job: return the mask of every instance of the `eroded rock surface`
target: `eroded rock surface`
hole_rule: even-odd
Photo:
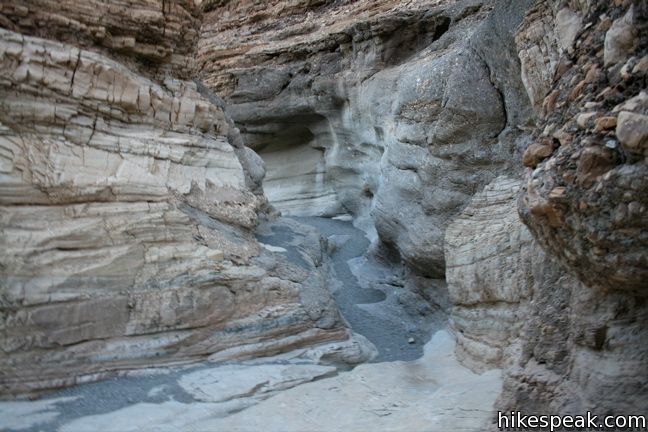
[[[180,78],[188,74],[187,57],[195,32],[183,32],[181,27],[191,27],[194,5],[159,2],[113,4],[63,5],[55,15],[49,2],[3,3],[2,24],[9,29],[0,29],[0,165],[2,174],[0,188],[2,339],[0,392],[5,393],[25,392],[97,379],[117,371],[160,363],[195,359],[221,351],[248,356],[275,352],[306,343],[347,338],[325,283],[319,234],[304,226],[295,247],[305,251],[299,264],[259,246],[253,232],[267,200],[257,185],[263,169],[252,153],[236,142],[237,132],[221,108],[200,93],[195,83]],[[79,39],[72,46],[70,28],[77,26]],[[101,18],[97,10],[105,10],[107,18]]]
[[[648,102],[646,91],[646,58],[648,47],[644,38],[648,13],[645,3],[628,1],[612,5],[583,3],[559,10],[548,2],[540,2],[526,18],[516,37],[524,70],[528,71],[525,84],[537,109],[538,119],[536,142],[546,144],[553,150],[528,166],[534,169],[527,175],[525,189],[520,208],[521,215],[540,242],[560,259],[588,285],[613,290],[628,290],[645,295],[648,277],[648,199],[646,195],[648,167],[644,150],[646,138],[645,124]],[[563,27],[553,25],[560,13],[584,18],[572,22],[568,41]]]
[[[191,0],[181,0],[172,2],[139,0],[109,1],[93,0],[81,3],[76,1],[30,0],[18,1],[8,0],[3,3],[0,12],[0,26],[8,30],[59,41],[105,53],[148,76],[155,75],[160,78],[170,71],[175,76],[185,79],[189,78],[192,67],[190,60],[198,35],[200,9]]]
[[[648,375],[646,294],[648,265],[646,175],[648,167],[642,148],[644,136],[642,117],[646,112],[646,21],[648,11],[645,2],[570,2],[568,6],[539,0],[518,30],[516,38],[523,67],[523,80],[536,110],[535,142],[527,151],[530,155],[519,207],[521,218],[556,265],[537,268],[537,262],[532,262],[534,277],[545,281],[534,286],[520,344],[521,354],[516,364],[507,371],[501,402],[502,409],[524,408],[536,412],[609,412],[630,414],[648,403]],[[550,151],[538,153],[538,145]]]
[[[528,144],[519,126],[524,125],[530,112],[519,76],[512,35],[530,2],[438,1],[359,1],[338,3],[326,2],[314,8],[303,3],[261,2],[226,3],[207,8],[198,45],[200,75],[207,85],[225,97],[231,107],[231,113],[251,145],[267,162],[270,181],[266,184],[269,197],[285,214],[354,214],[357,224],[422,275],[442,279],[445,270],[443,244],[445,227],[475,193],[500,173],[517,171],[511,157]]]
[[[348,337],[326,285],[331,283],[327,253],[355,238],[337,234],[323,242],[317,232],[290,219],[256,225],[269,208],[261,183],[267,167],[266,195],[285,215],[351,215],[373,242],[371,253],[401,271],[377,278],[359,258],[339,266],[371,290],[354,292],[349,314],[389,317],[391,334],[421,336],[431,309],[448,309],[457,348],[443,337],[432,344],[443,353],[453,349],[460,361],[477,371],[503,367],[503,387],[497,409],[560,414],[636,414],[648,404],[647,317],[648,244],[647,11],[645,1],[629,0],[611,2],[507,0],[206,1],[54,2],[50,0],[5,1],[0,8],[0,205],[3,344],[0,365],[3,392],[25,391],[91,380],[131,367],[206,357],[219,362],[279,352],[295,346]],[[150,414],[166,427],[305,429],[313,422],[349,429],[379,424],[392,429],[483,430],[500,387],[497,370],[478,377],[455,364],[454,357],[428,352],[419,362],[361,366],[348,375],[300,386],[250,408],[287,382],[301,383],[330,373],[328,366],[268,367],[228,388],[234,401],[222,401],[221,381],[200,374],[187,386],[204,400],[194,404],[168,400],[162,407],[146,403],[78,420],[70,429],[131,422],[134,412]],[[355,365],[377,354],[365,339],[352,339],[344,344],[312,351],[314,358]],[[51,403],[16,408],[45,422],[52,418]],[[416,319],[397,322],[399,309],[376,311],[378,305],[408,309]],[[312,416],[277,418],[284,408]],[[381,335],[373,321],[365,320],[373,339]],[[461,407],[477,410],[455,422]],[[376,286],[387,301],[375,301]],[[255,393],[241,405],[239,394]],[[287,232],[289,240],[272,243]]]
[[[522,409],[531,412],[558,412],[575,414],[589,410],[597,413],[612,409],[620,413],[631,413],[647,400],[644,387],[646,361],[644,346],[646,331],[642,330],[645,314],[643,302],[620,291],[602,292],[587,286],[566,271],[560,261],[545,252],[516,215],[517,198],[522,182],[501,176],[475,196],[470,204],[446,231],[447,280],[452,308],[450,322],[457,338],[457,355],[462,362],[476,370],[486,370],[496,366],[504,369],[504,388],[497,407],[503,411]]]

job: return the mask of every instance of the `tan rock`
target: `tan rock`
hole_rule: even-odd
[[[552,189],[548,196],[549,198],[550,199],[557,200],[564,197],[566,193],[566,188],[564,187],[557,187],[553,189]]]
[[[554,150],[553,146],[549,143],[545,142],[539,143],[534,143],[530,145],[524,153],[523,158],[523,165],[534,169],[540,162],[548,157],[552,154]]]
[[[586,83],[592,83],[597,82],[601,74],[600,70],[596,64],[593,64],[589,69],[586,74],[584,79]]]
[[[618,123],[616,126],[616,134],[622,146],[630,152],[648,155],[648,116],[626,111],[621,111],[618,116]]]
[[[603,131],[611,129],[617,126],[617,118],[613,116],[604,116],[606,117],[601,117],[596,119],[595,122],[595,130],[598,131]]]
[[[576,174],[578,183],[586,187],[591,186],[594,181],[600,176],[604,174],[615,166],[618,160],[618,154],[609,148],[597,146],[591,146],[583,150],[579,159],[578,166]]]
[[[315,265],[316,255],[303,260],[311,270],[298,269],[279,254],[262,250],[252,232],[265,199],[248,179],[263,176],[263,169],[251,175],[251,154],[235,149],[228,140],[229,125],[222,109],[203,97],[192,82],[168,78],[163,83],[107,56],[108,51],[97,52],[0,29],[0,101],[0,250],[1,294],[4,303],[0,390],[4,394],[35,391],[99,379],[124,370],[165,362],[192,360],[247,344],[246,356],[346,337],[320,270]],[[322,254],[318,236],[307,229],[301,237],[315,253]],[[132,36],[123,36],[118,49],[137,49],[139,42]],[[300,290],[308,288],[310,299],[301,301]],[[251,259],[261,256],[267,268],[254,264]],[[286,342],[268,346],[270,337]]]
[[[634,67],[632,71],[633,74],[637,74],[641,73],[646,74],[648,73],[648,56],[643,56],[637,63]]]
[[[452,311],[451,322],[457,338],[457,353],[460,360],[477,370],[495,366],[500,367],[506,363],[508,349],[518,335],[525,309],[525,303],[531,292],[524,273],[528,267],[532,245],[530,234],[520,221],[515,211],[516,198],[520,182],[500,176],[480,193],[474,196],[470,205],[446,230],[446,250],[447,267],[446,274],[450,298],[454,306]]]
[[[604,60],[605,66],[610,66],[619,63],[624,62],[634,48],[636,32],[633,22],[633,9],[631,7],[624,16],[614,21],[611,27],[607,32],[605,36],[604,51]]]
[[[566,7],[558,11],[555,18],[556,26],[556,32],[558,39],[559,46],[564,50],[568,52],[572,52],[574,43],[582,25],[582,17],[577,13]]]
[[[576,116],[576,122],[577,124],[580,128],[585,129],[589,127],[589,123],[590,119],[594,118],[598,113],[594,111],[593,112],[589,112],[581,113]]]
[[[582,93],[583,89],[587,83],[585,79],[583,79],[575,86],[569,95],[569,100],[572,101],[576,100]]]
[[[545,98],[542,105],[544,114],[548,114],[554,111],[556,105],[556,101],[559,94],[557,91],[553,91]]]

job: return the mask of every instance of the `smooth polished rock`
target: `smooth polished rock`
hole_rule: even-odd
[[[355,224],[421,275],[442,279],[445,269],[443,246],[445,228],[475,193],[499,174],[515,171],[511,155],[520,153],[526,141],[520,129],[531,112],[526,100],[513,45],[513,31],[531,2],[502,2],[493,9],[488,1],[388,1],[382,0],[330,5],[322,9],[311,9],[301,3],[289,4],[273,1],[262,14],[252,1],[233,7],[220,4],[207,12],[198,45],[198,61],[204,83],[224,96],[231,108],[232,115],[253,148],[265,159],[268,167],[267,191],[270,201],[287,214],[333,215],[347,212],[355,216]]]
[[[218,404],[165,402],[160,404],[138,404],[113,412],[80,418],[63,425],[61,431],[128,430],[218,430],[244,431],[257,430],[280,431],[372,429],[403,431],[480,431],[491,422],[493,403],[501,385],[501,371],[493,370],[477,375],[459,364],[454,355],[454,341],[446,331],[438,331],[425,346],[425,357],[411,362],[391,362],[361,365],[348,372],[341,372],[335,377],[322,379],[291,388],[244,410],[224,417]]]

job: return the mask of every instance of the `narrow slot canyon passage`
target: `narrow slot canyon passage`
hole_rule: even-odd
[[[326,162],[332,160],[329,154],[339,145],[331,136],[325,120],[320,119],[301,122],[293,118],[279,126],[281,133],[273,136],[268,134],[263,135],[263,139],[271,143],[254,146],[266,167],[263,189],[271,205],[281,212],[282,216],[313,227],[327,242],[331,269],[328,273],[327,287],[332,293],[338,308],[351,329],[368,339],[378,349],[378,354],[372,361],[414,360],[422,356],[424,343],[429,340],[432,330],[438,329],[446,318],[442,311],[436,310],[419,296],[412,296],[403,279],[403,265],[399,262],[392,263],[367,253],[371,243],[366,233],[355,226],[354,218],[340,201],[336,186],[340,184],[347,189],[346,196],[347,206],[357,209],[360,201],[374,198],[362,189],[360,174],[346,169],[344,181],[330,173],[340,171],[338,164],[331,171]],[[257,234],[257,239],[262,243],[287,251],[289,259],[294,259],[299,255],[290,244],[292,237],[288,227],[278,224],[270,224],[270,228],[262,227],[261,231],[268,230],[272,233]]]
[[[263,248],[286,257],[294,266],[307,268],[309,259],[300,240],[305,226],[310,226],[327,245],[322,258],[330,268],[327,284],[344,319],[356,336],[352,344],[336,343],[292,350],[282,354],[245,361],[207,362],[145,370],[135,374],[69,388],[46,395],[36,402],[0,402],[0,417],[12,412],[16,419],[7,430],[33,432],[55,430],[63,432],[217,430],[238,431],[263,430],[281,432],[309,430],[315,421],[319,430],[343,430],[379,427],[404,432],[432,426],[441,430],[476,430],[485,420],[501,386],[501,372],[496,369],[478,375],[458,363],[454,351],[454,341],[446,329],[445,315],[422,304],[419,298],[407,300],[401,277],[402,267],[384,264],[366,254],[370,242],[364,232],[354,227],[348,218],[285,216],[260,224],[256,236]],[[337,360],[344,351],[370,362],[354,365]]]
[[[288,144],[280,145],[270,145],[260,150],[259,154],[265,162],[266,170],[266,176],[264,180],[264,192],[273,206],[284,214],[298,216],[333,215],[340,210],[335,190],[332,184],[328,181],[324,154],[324,150],[312,147],[309,142],[292,146]]]
[[[443,317],[435,317],[425,305],[418,304],[420,314],[411,315],[405,311],[398,293],[405,291],[399,273],[403,269],[369,258],[365,254],[370,244],[364,232],[354,227],[350,221],[319,217],[290,217],[295,220],[315,227],[328,241],[332,270],[329,285],[338,308],[352,330],[367,338],[378,349],[378,355],[371,361],[415,360],[423,355],[423,344],[429,339],[432,328],[438,329]],[[263,243],[282,248],[289,248],[289,233],[274,229],[272,235],[258,235],[258,239]]]
[[[455,357],[453,339],[447,331],[447,315],[405,288],[402,265],[380,260],[369,253],[370,242],[365,232],[355,227],[350,215],[336,215],[341,207],[337,202],[317,199],[319,191],[330,189],[335,198],[335,188],[328,183],[308,182],[325,171],[312,172],[319,165],[323,168],[323,151],[303,146],[290,146],[261,153],[269,172],[264,183],[270,197],[278,197],[272,204],[293,215],[275,217],[261,223],[256,229],[256,239],[270,254],[284,257],[288,264],[311,271],[311,249],[321,249],[318,266],[325,268],[325,284],[346,324],[355,335],[349,342],[338,342],[291,350],[282,354],[245,361],[202,362],[172,367],[161,367],[103,381],[76,386],[46,395],[37,402],[0,402],[0,417],[13,411],[16,421],[8,426],[10,431],[38,432],[44,429],[65,432],[215,430],[239,431],[262,430],[281,432],[310,430],[312,422],[318,422],[320,430],[343,430],[379,426],[392,430],[411,431],[433,423],[440,430],[474,430],[482,424],[501,386],[501,373],[498,369],[478,375],[461,365]],[[330,217],[294,215],[310,212],[321,213],[328,208],[335,212]],[[281,199],[287,195],[299,196],[293,203]],[[286,173],[287,181],[273,173]],[[204,215],[206,224],[216,223]],[[286,185],[294,187],[286,194]]]

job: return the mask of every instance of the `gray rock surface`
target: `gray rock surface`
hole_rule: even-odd
[[[8,1],[0,9],[0,159],[0,300],[3,337],[0,361],[2,392],[26,391],[90,380],[135,367],[209,357],[216,362],[241,362],[219,370],[246,375],[239,380],[210,371],[195,371],[182,382],[204,401],[195,401],[176,381],[135,393],[138,399],[76,415],[66,428],[96,429],[107,422],[120,427],[148,426],[147,415],[165,428],[304,429],[307,421],[340,428],[449,429],[449,418],[473,409],[452,430],[484,430],[500,386],[497,370],[478,376],[457,365],[449,350],[474,372],[503,367],[503,388],[495,408],[559,414],[635,414],[648,404],[647,296],[648,258],[647,140],[648,6],[642,1],[452,0],[194,1],[54,2],[50,0]],[[319,381],[333,366],[419,358],[428,332],[442,325],[447,315],[457,346],[442,332],[416,362],[364,364],[345,375]],[[18,413],[11,427],[27,424],[26,416],[51,424],[54,406],[71,400],[9,406]],[[271,220],[278,210],[287,215],[349,217],[369,238],[339,220],[309,219],[322,233],[292,219]],[[268,366],[251,359],[325,341],[333,345],[299,349]],[[279,416],[288,406],[301,416],[287,420]],[[313,379],[318,381],[275,394],[275,390]]]
[[[402,258],[407,265],[426,277],[443,278],[445,268],[443,245],[445,227],[475,193],[500,173],[519,171],[510,157],[526,145],[525,136],[517,127],[526,122],[530,112],[519,74],[513,42],[513,31],[531,2],[498,2],[491,14],[492,2],[474,1],[359,2],[310,11],[305,20],[295,18],[304,11],[302,3],[286,6],[274,2],[267,15],[257,15],[252,1],[233,9],[225,4],[208,11],[201,33],[198,52],[202,78],[206,84],[226,97],[233,115],[251,146],[259,152],[269,168],[266,189],[270,201],[286,214],[305,215],[354,214],[356,225]]]
[[[292,350],[277,356],[256,358],[252,360],[223,364],[203,362],[189,366],[162,367],[135,371],[126,376],[64,389],[45,396],[37,401],[18,401],[0,402],[0,425],[6,430],[40,431],[45,430],[70,430],[86,431],[89,426],[73,426],[77,419],[95,417],[110,417],[110,421],[90,426],[105,430],[162,429],[180,421],[196,420],[203,416],[210,418],[225,417],[262,402],[280,392],[311,381],[335,376],[339,370],[346,370],[349,365],[342,360],[345,354],[358,355],[351,345],[363,345],[371,351],[370,346],[357,335],[351,335],[348,341],[319,344],[311,347]],[[331,366],[330,358],[324,354],[336,353],[337,366]],[[365,361],[367,357],[355,359],[359,362]],[[124,418],[117,413],[129,413]]]

